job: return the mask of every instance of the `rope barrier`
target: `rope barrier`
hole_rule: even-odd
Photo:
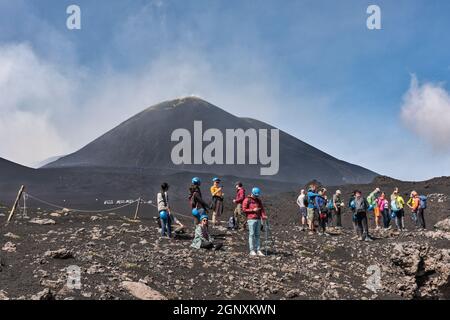
[[[99,213],[112,212],[110,211],[121,209],[132,205],[136,203],[139,199],[134,200],[134,201],[122,206],[107,209],[103,210],[86,210],[69,208],[61,206],[41,199],[34,196],[28,193],[26,193],[27,196],[32,199],[43,204],[45,204],[52,207],[64,210],[65,209],[66,209],[73,212],[88,213]]]
[[[46,205],[59,209],[63,210],[65,209],[73,212],[88,213],[102,213],[109,212],[127,207],[132,205],[139,201],[141,199],[137,199],[132,202],[129,203],[122,206],[107,209],[103,210],[85,210],[79,209],[69,208],[52,203],[39,198],[28,193],[25,193],[29,198]],[[171,210],[172,213],[174,214],[178,217],[179,216],[192,220],[194,218],[191,216],[185,215],[175,211]],[[151,203],[147,203],[156,208],[158,208],[156,204]]]

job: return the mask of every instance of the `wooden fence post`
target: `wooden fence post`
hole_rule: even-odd
[[[13,206],[8,217],[7,224],[9,223],[14,215],[15,211],[20,200],[25,189],[25,187],[26,186],[22,185],[19,191]]]
[[[140,207],[141,202],[141,198],[139,198],[138,201],[135,214],[134,219],[135,220],[137,220]]]

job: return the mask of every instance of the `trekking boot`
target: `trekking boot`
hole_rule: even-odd
[[[257,253],[258,256],[265,256],[265,254],[260,250],[258,250]]]
[[[366,242],[371,242],[374,240],[369,236],[365,236],[367,237],[363,240]]]
[[[257,256],[257,253],[254,251],[250,251],[250,256]]]

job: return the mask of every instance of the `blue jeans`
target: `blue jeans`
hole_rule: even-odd
[[[171,220],[170,216],[166,219],[161,219],[161,236],[165,237],[167,231],[167,237],[171,237],[172,230],[171,229]]]
[[[250,251],[256,251],[260,250],[260,238],[261,224],[261,220],[257,219],[259,220],[251,219],[253,220],[248,220],[247,223],[249,231],[249,245]]]

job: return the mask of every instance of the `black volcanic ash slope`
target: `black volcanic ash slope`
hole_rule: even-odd
[[[185,171],[210,173],[220,175],[232,175],[242,177],[259,177],[261,165],[183,165],[177,166],[173,164],[170,157],[172,148],[177,144],[171,141],[171,135],[174,130],[180,128],[188,129],[193,135],[193,127],[194,121],[203,121],[203,132],[210,128],[217,128],[224,133],[226,129],[269,129],[274,128],[266,123],[251,119],[237,117],[201,99],[190,97],[161,103],[147,109],[131,118],[78,151],[49,164],[45,168],[72,167],[113,167],[154,170],[159,173],[173,173]],[[361,183],[370,182],[377,174],[364,168],[341,161],[285,133],[280,130],[280,169],[278,175],[271,177],[262,177],[281,181],[298,182],[305,182],[316,178],[326,184]]]

